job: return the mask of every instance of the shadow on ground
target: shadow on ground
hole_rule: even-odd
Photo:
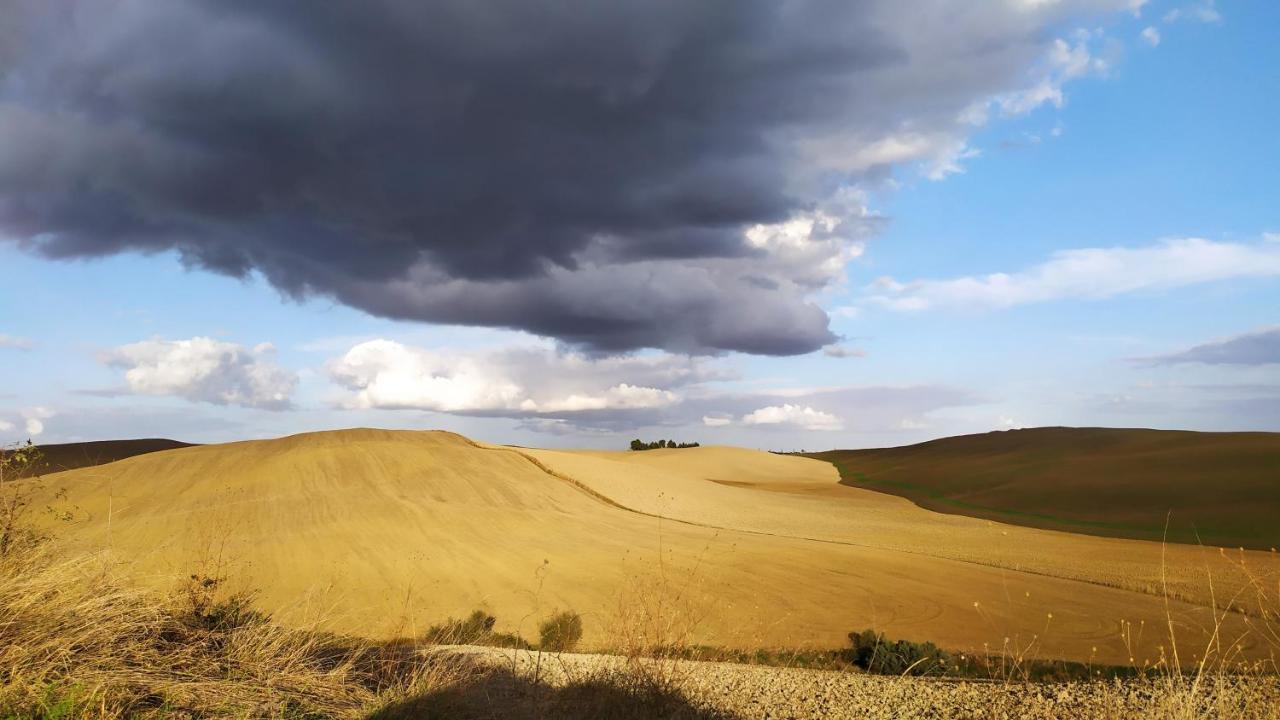
[[[735,720],[736,716],[698,707],[677,691],[634,686],[624,678],[595,678],[580,680],[558,687],[552,687],[504,669],[491,669],[443,689],[404,700],[386,707],[370,716],[370,720],[444,719],[453,720],[485,720],[498,718],[516,720],[554,719],[561,720],[615,719],[620,720]]]

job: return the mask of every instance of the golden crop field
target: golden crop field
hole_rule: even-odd
[[[1184,658],[1202,653],[1216,625],[1219,643],[1245,657],[1266,656],[1274,650],[1255,630],[1258,593],[1274,587],[1280,563],[1273,554],[1083,536],[926,511],[901,498],[840,484],[835,466],[816,460],[726,447],[620,452],[535,450],[486,445],[446,432],[349,430],[163,451],[38,478],[37,506],[56,509],[42,521],[72,550],[109,553],[147,583],[164,587],[197,573],[258,591],[258,605],[284,623],[378,638],[417,634],[440,619],[485,607],[513,631],[528,633],[552,609],[573,609],[584,616],[586,646],[607,647],[623,607],[637,600],[680,608],[691,642],[734,648],[822,648],[843,646],[847,632],[868,628],[965,652],[1010,652],[1103,663],[1155,662],[1173,629]],[[1250,577],[1271,586],[1251,587]]]

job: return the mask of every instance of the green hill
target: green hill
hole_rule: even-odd
[[[1245,432],[1223,433],[1129,429],[1048,427],[947,438],[904,447],[812,453],[808,455],[835,463],[844,484],[901,495],[928,509],[1038,527],[1099,535],[1161,540],[1169,517],[1168,540],[1220,546],[1268,549],[1280,546],[1280,433]]]

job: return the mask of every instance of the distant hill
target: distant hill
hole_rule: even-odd
[[[1024,525],[1099,535],[1160,540],[1168,516],[1170,541],[1266,549],[1280,546],[1280,433],[1220,433],[1132,429],[1050,427],[954,437],[904,447],[812,453],[807,456],[834,462],[840,472],[842,484],[873,489],[905,497],[928,509]]]
[[[135,456],[160,451],[188,447],[193,444],[168,439],[148,438],[142,439],[97,441],[58,444],[38,445],[40,457],[27,475],[41,475],[109,463]]]

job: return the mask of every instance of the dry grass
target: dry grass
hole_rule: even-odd
[[[666,567],[635,575],[608,625],[615,656],[573,656],[517,650],[487,650],[510,660],[478,663],[466,653],[444,648],[429,652],[414,641],[376,644],[308,630],[281,628],[252,610],[248,596],[226,592],[218,579],[194,575],[168,595],[134,588],[122,581],[117,564],[100,555],[64,560],[39,543],[26,543],[0,557],[0,718],[94,717],[381,718],[689,718],[714,720],[784,713],[800,717],[899,717],[882,699],[887,693],[903,694],[941,717],[962,717],[989,700],[991,709],[1036,706],[1040,717],[1133,717],[1236,720],[1274,718],[1280,710],[1280,687],[1271,665],[1240,666],[1225,639],[1207,648],[1183,649],[1171,644],[1169,655],[1133,679],[1044,686],[1009,672],[995,676],[996,684],[948,683],[700,662],[692,642],[706,609],[695,600],[696,567],[683,572]],[[1275,632],[1275,618],[1270,605],[1258,632]],[[1182,664],[1179,653],[1196,655],[1198,662]],[[1009,659],[1015,668],[1025,653]]]
[[[219,583],[195,576],[182,591],[166,596],[132,587],[119,579],[117,564],[100,555],[61,560],[38,542],[13,548],[0,558],[0,717],[221,717],[349,717],[365,715],[370,709],[451,680],[448,664],[420,661],[409,648],[381,646],[326,634],[279,627],[246,607],[243,597],[219,597]]]

